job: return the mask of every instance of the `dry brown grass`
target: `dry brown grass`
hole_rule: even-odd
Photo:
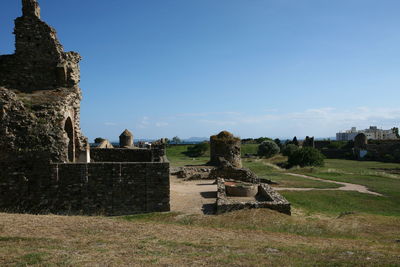
[[[146,266],[150,265],[179,266],[205,266],[237,266],[338,265],[397,265],[400,259],[400,244],[394,241],[400,238],[399,219],[394,217],[359,215],[348,215],[339,219],[323,216],[306,217],[298,210],[292,218],[266,209],[235,212],[220,216],[196,216],[171,213],[120,218],[47,216],[0,214],[0,266],[46,265],[61,266]]]

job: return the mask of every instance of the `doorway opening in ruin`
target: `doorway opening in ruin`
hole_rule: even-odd
[[[74,140],[74,131],[72,121],[70,117],[68,117],[65,123],[64,130],[66,131],[68,138],[68,154],[67,152],[69,162],[74,162],[75,156],[74,147],[75,149]]]

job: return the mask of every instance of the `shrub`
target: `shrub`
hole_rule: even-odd
[[[385,154],[383,158],[383,161],[386,162],[393,162],[395,161],[395,157],[393,155],[389,154]]]
[[[259,155],[257,156],[269,158],[274,156],[278,154],[280,152],[280,148],[279,147],[275,142],[270,140],[265,140],[267,141],[264,141],[259,145],[257,153]]]
[[[395,149],[393,152],[393,157],[395,162],[399,163],[400,161],[400,149]]]
[[[307,166],[323,166],[324,164],[324,160],[325,158],[320,151],[314,148],[310,147],[305,147],[295,151],[289,156],[288,161],[289,166],[293,167],[294,166],[306,167]]]
[[[282,153],[284,156],[288,156],[288,157],[294,153],[295,151],[299,150],[299,147],[293,144],[290,144],[286,145],[282,152]]]
[[[297,146],[299,146],[299,143],[296,136],[295,136],[292,141],[292,145],[293,144]]]
[[[255,139],[256,143],[259,144],[260,144],[265,141],[272,141],[272,139],[267,137],[262,137]]]
[[[202,142],[204,143],[200,143],[193,146],[189,146],[186,151],[185,154],[190,157],[199,157],[204,155],[209,149],[209,144],[206,142]]]

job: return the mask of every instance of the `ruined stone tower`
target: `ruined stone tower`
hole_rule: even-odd
[[[86,138],[82,134],[80,128],[80,112],[81,90],[79,86],[80,73],[79,68],[80,55],[74,52],[65,52],[57,39],[55,30],[40,19],[40,10],[37,0],[22,0],[22,9],[23,15],[15,20],[15,29],[16,47],[15,54],[0,56],[0,211],[8,211],[41,213],[122,215],[138,213],[170,210],[169,199],[169,164],[165,156],[165,146],[152,149],[136,149],[132,147],[133,135],[127,132],[122,143],[132,149],[118,148],[101,148],[91,151]]]
[[[15,19],[15,54],[0,56],[0,160],[11,160],[23,151],[31,155],[30,151],[36,151],[32,154],[38,155],[43,152],[50,162],[75,162],[86,145],[80,130],[80,112],[81,90],[79,86],[80,72],[79,68],[80,54],[73,52],[65,52],[56,35],[56,31],[40,19],[40,8],[37,0],[22,0],[22,16]]]
[[[126,129],[119,137],[120,142],[119,143],[121,148],[129,148],[133,147],[134,142],[133,139],[133,135],[130,131]]]
[[[36,0],[23,0],[23,16],[28,17],[35,17],[40,18],[40,9],[39,5]]]
[[[218,134],[210,137],[210,159],[209,164],[218,166],[221,165],[221,159],[224,159],[235,167],[242,168],[241,155],[241,140],[229,132],[227,131],[223,131]]]
[[[16,43],[15,54],[0,57],[0,85],[10,89],[17,89],[24,92],[31,92],[37,90],[50,90],[59,87],[73,87],[78,85],[80,79],[79,62],[81,58],[76,52],[64,52],[63,46],[58,41],[55,30],[40,19],[40,8],[37,0],[23,0],[23,15],[15,20],[15,27],[14,31]]]

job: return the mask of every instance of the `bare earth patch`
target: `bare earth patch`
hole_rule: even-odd
[[[178,212],[194,214],[208,214],[213,213],[213,211],[217,195],[217,185],[213,183],[216,180],[204,180],[184,181],[181,179],[176,178],[176,176],[171,176],[170,183],[171,211]]]

